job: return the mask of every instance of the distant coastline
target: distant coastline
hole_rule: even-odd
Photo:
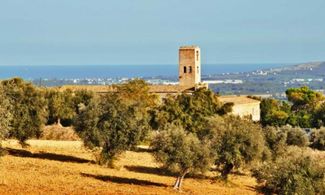
[[[178,67],[175,63],[175,65],[0,65],[0,79],[5,79],[15,77],[20,77],[27,80],[44,79],[69,79],[106,78],[130,78],[137,77],[141,78],[152,77],[163,77],[170,78],[177,77]],[[215,75],[229,73],[244,72],[248,72],[256,70],[272,68],[284,66],[288,64],[207,64],[202,66],[202,74],[207,76],[210,75]]]

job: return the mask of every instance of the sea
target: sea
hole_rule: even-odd
[[[0,65],[0,79],[6,79],[14,77],[20,77],[26,80],[43,79],[75,79],[98,78],[132,78],[136,77],[140,78],[157,77],[177,77],[178,73],[178,65],[174,64],[175,65]],[[268,69],[283,66],[287,64],[259,64],[205,64],[201,65],[202,75],[214,75],[230,73],[236,73],[249,72],[257,70]]]

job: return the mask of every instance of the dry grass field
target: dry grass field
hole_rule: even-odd
[[[256,194],[255,187],[256,183],[253,177],[238,175],[231,175],[229,183],[214,180],[212,174],[209,179],[195,178],[186,178],[184,182],[183,191],[179,192],[174,191],[171,186],[176,178],[163,173],[155,162],[151,154],[145,151],[135,152],[129,151],[123,154],[117,164],[118,169],[105,168],[94,163],[92,154],[84,149],[81,142],[77,141],[63,141],[29,140],[30,147],[27,149],[23,149],[18,145],[16,141],[10,140],[2,144],[7,148],[9,154],[0,159],[0,194],[234,194],[238,195],[247,194]]]

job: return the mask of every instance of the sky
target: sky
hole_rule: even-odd
[[[201,49],[202,63],[208,64],[241,63],[295,63],[325,60],[325,0],[320,0],[113,0],[0,0],[0,65],[58,65],[143,64],[178,64],[178,48],[182,45],[198,45]]]

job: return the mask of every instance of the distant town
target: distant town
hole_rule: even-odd
[[[325,79],[325,72],[321,69],[325,68],[325,63],[314,63],[302,64],[280,68],[272,69],[259,70],[248,72],[226,73],[220,74],[202,75],[202,81],[208,84],[210,89],[224,95],[255,95],[265,97],[271,97],[279,99],[286,99],[285,90],[292,87],[308,86],[312,89],[324,93]],[[41,78],[32,80],[33,83],[39,86],[50,86],[73,85],[107,85],[123,83],[131,79],[127,77],[117,77],[113,78],[83,78],[61,79],[51,79]],[[159,76],[155,77],[141,77],[151,84],[178,85],[178,80],[177,76]]]

